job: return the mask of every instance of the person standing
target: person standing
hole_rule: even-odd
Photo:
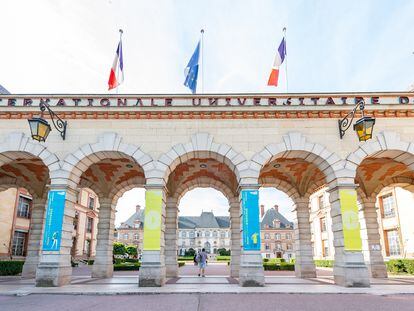
[[[199,272],[198,276],[201,277],[199,276],[205,277],[205,269],[207,262],[207,252],[206,254],[204,247],[201,252],[197,255],[197,260],[199,267]]]

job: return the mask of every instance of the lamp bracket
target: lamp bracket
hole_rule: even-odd
[[[360,109],[363,118],[364,116],[365,103],[363,99],[360,99],[356,104],[352,111],[349,112],[343,119],[339,120],[338,121],[340,137],[342,139],[345,134],[346,130],[350,127],[355,116],[356,111]]]
[[[51,110],[50,106],[47,102],[48,100],[44,101],[46,100],[41,99],[40,102],[39,106],[41,111],[42,117],[43,117],[44,112],[47,110],[49,114],[55,129],[59,131],[61,136],[64,141],[65,139],[67,125],[67,121],[63,121],[56,113]]]

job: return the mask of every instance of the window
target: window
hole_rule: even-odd
[[[399,235],[397,230],[389,230],[391,231],[387,231],[388,249],[389,255],[392,256],[397,256],[401,254],[400,248]]]
[[[286,238],[287,240],[291,240],[291,234],[290,233],[286,233]]]
[[[287,250],[292,250],[292,244],[287,244]]]
[[[13,256],[24,256],[25,254],[25,250],[26,238],[27,234],[25,232],[15,231],[14,234],[13,238],[12,253]]]
[[[276,250],[280,251],[281,250],[282,250],[281,244],[279,243],[277,244],[276,245]]]
[[[265,233],[264,238],[265,239],[270,239],[270,235],[267,233]]]
[[[218,235],[217,231],[214,231],[213,233],[213,237],[217,237]]]
[[[225,238],[226,235],[224,231],[222,231],[221,230],[220,235],[221,238]]]
[[[93,224],[93,218],[87,217],[87,227],[86,229],[87,233],[91,233],[92,232]]]
[[[392,196],[392,193],[382,196],[382,200],[383,214],[384,217],[394,217],[395,215],[395,207],[394,209],[395,204],[393,195]]]
[[[320,218],[320,226],[321,232],[326,232],[326,218],[324,217],[322,218]]]
[[[194,246],[195,245],[194,240],[190,240],[190,246]]]
[[[277,240],[281,240],[281,234],[280,233],[276,233],[275,235],[275,239]]]
[[[129,238],[129,237],[128,233],[127,233],[123,235],[124,240],[128,240]]]
[[[89,197],[88,206],[89,209],[93,210],[95,206],[95,198],[93,197]]]
[[[32,200],[26,197],[20,196],[19,197],[17,215],[17,217],[28,218],[30,218],[30,208]]]
[[[329,255],[329,248],[328,241],[326,240],[322,240],[322,256],[324,257],[328,257]]]
[[[318,197],[318,207],[319,209],[323,209],[324,207],[324,198],[323,194],[319,196]]]
[[[91,242],[88,238],[86,241],[85,239],[84,250],[84,254],[86,254],[89,258],[91,251]]]
[[[118,232],[114,232],[114,238],[117,239],[118,239]]]
[[[195,232],[194,231],[190,231],[189,233],[189,237],[192,238],[196,237],[195,236]]]
[[[280,228],[280,221],[275,219],[273,223],[274,228]]]
[[[210,237],[210,231],[206,231],[205,233],[205,237]]]
[[[79,213],[77,210],[75,213],[75,218],[74,216],[73,222],[74,230],[77,230],[78,226],[79,217]]]
[[[269,250],[270,248],[269,244],[267,243],[265,243],[265,250]]]
[[[134,235],[134,240],[139,240],[139,235],[140,234],[136,233]]]
[[[186,231],[182,231],[181,236],[184,238],[186,238],[187,234],[186,235]]]

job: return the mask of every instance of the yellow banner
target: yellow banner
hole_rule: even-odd
[[[146,197],[144,225],[144,233],[143,250],[160,250],[161,228],[162,197],[162,190],[146,190]]]
[[[357,198],[357,194],[355,190],[349,189],[339,190],[340,203],[341,209],[343,229],[344,241],[344,247],[346,251],[362,251],[362,242],[360,234],[360,226],[358,214]]]

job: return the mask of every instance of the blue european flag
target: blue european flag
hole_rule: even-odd
[[[200,46],[200,42],[198,42],[197,46],[188,64],[185,69],[185,76],[186,76],[184,84],[187,87],[191,90],[193,94],[196,93],[197,82],[199,63]]]

